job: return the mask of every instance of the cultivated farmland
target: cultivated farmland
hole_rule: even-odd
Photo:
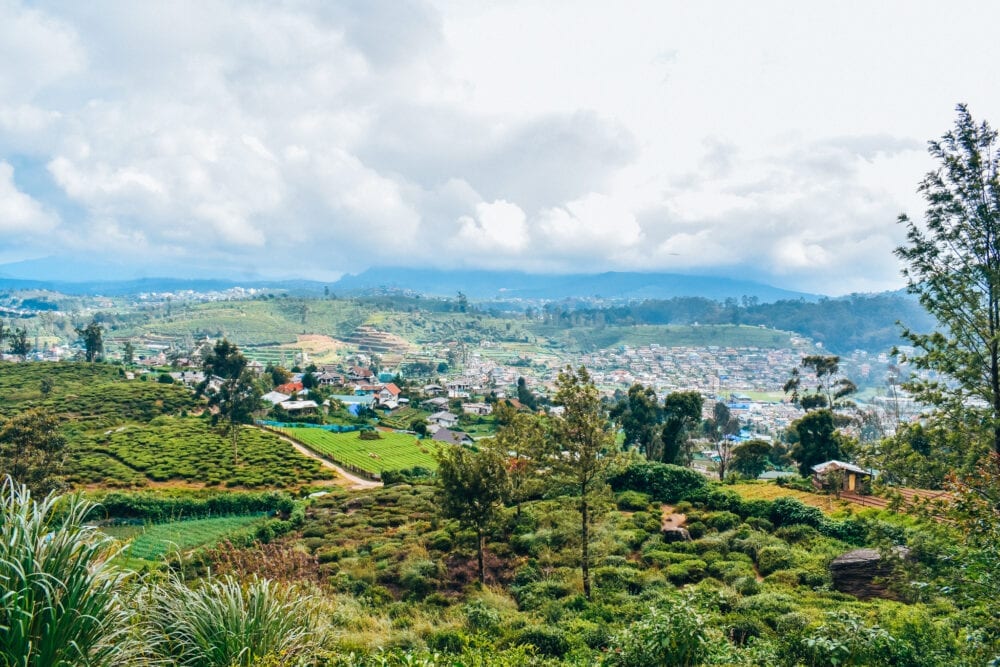
[[[433,455],[435,443],[428,441],[419,441],[414,436],[407,434],[380,432],[381,439],[371,440],[360,439],[360,432],[334,433],[320,429],[304,428],[277,429],[317,452],[339,463],[372,474],[376,474],[386,470],[400,470],[418,466],[430,469],[436,469],[437,465]]]
[[[141,526],[118,526],[105,528],[101,530],[119,539],[131,539],[130,543],[123,553],[127,558],[154,561],[173,551],[185,551],[196,547],[210,546],[267,519],[260,515],[215,517],[171,522]]]

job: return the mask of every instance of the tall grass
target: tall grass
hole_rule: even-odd
[[[266,579],[253,578],[247,583],[232,577],[210,578],[191,588],[175,574],[165,580],[147,591],[143,633],[149,658],[181,667],[250,667],[264,660],[286,665],[300,664],[315,647],[314,617],[310,609],[311,599]]]
[[[15,485],[8,476],[0,485],[0,663],[6,667],[97,667],[133,664],[129,607],[122,598],[126,595],[125,574],[108,563],[114,553],[113,540],[84,525],[83,520],[95,505],[77,496],[58,497],[52,494],[40,501],[34,500],[26,487]]]

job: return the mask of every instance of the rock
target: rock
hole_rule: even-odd
[[[670,542],[692,541],[689,533],[684,527],[665,527],[662,531],[664,541]]]
[[[852,595],[860,599],[881,598],[895,600],[900,600],[899,596],[888,586],[888,579],[892,577],[894,568],[893,562],[889,559],[884,559],[877,549],[863,548],[848,552],[834,559],[829,566],[835,590]],[[899,549],[899,556],[905,556],[906,549]]]

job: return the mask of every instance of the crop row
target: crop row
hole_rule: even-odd
[[[333,460],[359,469],[374,474],[387,470],[398,470],[416,467],[435,469],[437,465],[430,445],[421,442],[411,435],[381,432],[378,440],[362,440],[359,432],[333,433],[317,429],[299,428],[288,428],[279,430]]]
[[[70,481],[85,484],[96,483],[114,486],[140,486],[152,481],[182,480],[186,482],[254,488],[267,487],[286,487],[333,476],[317,462],[301,455],[285,442],[271,434],[252,428],[241,429],[239,440],[239,461],[235,461],[231,440],[201,419],[161,417],[148,424],[133,425],[81,435],[71,443],[72,454],[68,463]]]
[[[126,557],[145,560],[156,560],[172,551],[182,551],[201,546],[211,546],[233,533],[264,520],[261,516],[234,516],[197,519],[157,524],[150,524],[141,528],[123,553]],[[134,533],[134,530],[120,531],[106,530],[117,537],[126,537],[129,532]]]

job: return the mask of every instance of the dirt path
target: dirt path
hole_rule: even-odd
[[[348,483],[343,486],[350,489],[356,490],[376,488],[382,486],[381,482],[365,479],[347,471],[333,462],[302,445],[289,437],[270,431],[273,434],[292,445],[297,451],[307,457],[312,458],[318,461],[325,467],[333,470]]]
[[[674,507],[670,505],[664,504],[661,507],[662,518],[661,523],[661,530],[665,531],[670,529],[681,528],[686,524],[686,515],[674,513]]]

